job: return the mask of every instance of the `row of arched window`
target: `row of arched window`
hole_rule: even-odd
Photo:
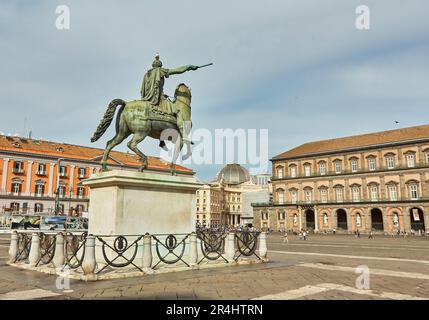
[[[394,182],[385,184],[385,194],[382,200],[380,186],[375,183],[367,184],[367,196],[363,198],[362,186],[357,184],[352,184],[349,188],[349,196],[346,194],[344,185],[335,185],[330,195],[329,188],[325,186],[319,187],[316,194],[313,189],[309,187],[302,190],[303,199],[300,199],[298,189],[292,188],[287,191],[281,188],[276,189],[277,204],[283,204],[289,202],[293,204],[302,201],[308,203],[315,201],[326,203],[330,201],[340,202],[347,201],[357,202],[364,201],[377,201],[381,200],[398,201],[398,183]],[[402,197],[412,200],[418,200],[420,196],[418,181],[410,180],[406,184],[407,195],[402,195]]]
[[[46,181],[42,180],[35,180],[34,193],[35,196],[44,196],[46,193]],[[22,193],[22,187],[23,181],[19,178],[13,178],[12,180],[10,192],[15,195],[18,195]],[[72,192],[69,189],[69,193],[67,193],[67,189],[64,182],[60,181],[58,188],[58,192],[60,197],[65,197],[70,196]],[[78,198],[82,198],[86,196],[85,187],[79,185],[76,189],[77,193],[76,194]]]
[[[401,167],[406,167],[411,168],[416,167],[417,164],[415,151],[409,150],[403,154],[405,161],[405,165],[398,165],[396,156],[392,152],[384,154],[384,163],[379,160],[376,155],[368,155],[366,158],[366,165],[362,165],[362,161],[357,157],[354,156],[349,158],[349,166],[344,169],[343,160],[338,158],[332,160],[332,164],[329,171],[327,161],[323,160],[317,162],[316,170],[310,162],[306,162],[302,165],[302,169],[300,173],[298,171],[298,164],[290,164],[288,167],[288,172],[285,172],[285,168],[282,164],[275,167],[275,177],[281,179],[286,177],[293,178],[300,176],[304,177],[320,175],[321,176],[329,174],[353,173],[382,170],[392,170]],[[429,151],[425,151],[423,159],[425,164],[429,164]]]
[[[28,207],[23,205],[22,208],[20,203],[18,202],[11,202],[10,205],[10,210],[13,212],[17,213],[29,211]],[[45,208],[43,203],[35,203],[33,209],[35,214],[36,213],[44,213]],[[77,213],[79,213],[83,212],[85,207],[84,206],[79,204],[74,208]],[[59,204],[59,211],[64,214],[64,204]]]

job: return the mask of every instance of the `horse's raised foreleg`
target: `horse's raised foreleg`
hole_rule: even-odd
[[[142,165],[139,170],[142,171],[148,167],[148,160],[146,155],[137,148],[137,145],[146,138],[147,134],[146,132],[138,132],[136,133],[135,133],[132,139],[128,142],[127,146],[138,155],[141,157]]]

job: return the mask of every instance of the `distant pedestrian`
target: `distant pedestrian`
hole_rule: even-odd
[[[369,233],[369,237],[367,238],[372,239],[373,239],[373,233],[371,230]]]
[[[288,243],[288,234],[285,230],[283,237],[283,243],[286,243],[284,242]]]
[[[333,235],[337,234],[336,233],[336,228],[334,228],[333,231]]]
[[[358,239],[359,237],[360,239],[360,232],[361,231],[357,230],[357,235],[356,233]]]

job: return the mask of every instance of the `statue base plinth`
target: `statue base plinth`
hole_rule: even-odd
[[[167,174],[148,172],[137,172],[121,170],[115,170],[96,174],[82,183],[90,188],[89,223],[88,234],[101,235],[141,235],[146,233],[155,234],[169,234],[190,233],[195,231],[195,204],[196,192],[201,186],[193,175],[174,176]]]

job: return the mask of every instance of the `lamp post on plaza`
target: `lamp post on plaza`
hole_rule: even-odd
[[[60,173],[60,168],[61,162],[63,159],[64,158],[59,158],[57,161],[57,171],[56,188],[55,206],[55,215],[58,215],[59,213],[59,191]]]

